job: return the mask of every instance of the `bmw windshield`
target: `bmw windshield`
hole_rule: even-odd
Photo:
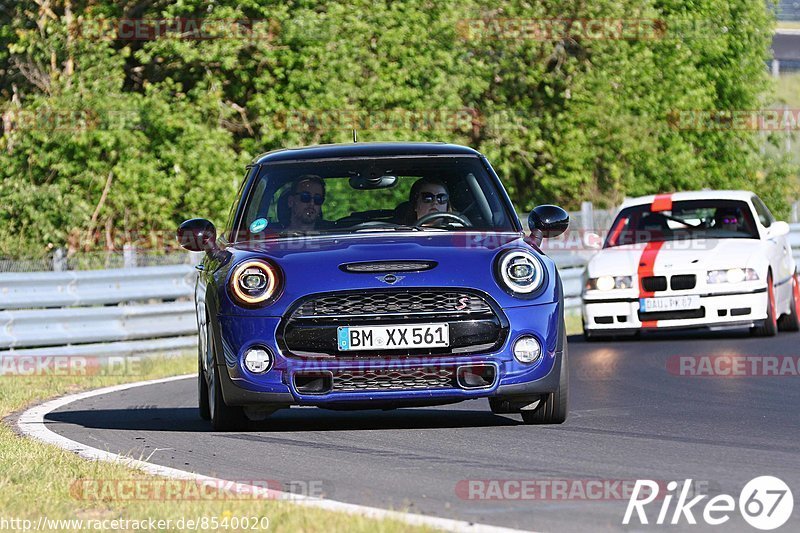
[[[516,217],[505,196],[478,157],[426,156],[409,157],[374,157],[268,163],[260,167],[241,211],[238,235],[239,239],[258,239],[320,234],[340,234],[397,231],[518,231]]]
[[[652,242],[707,238],[742,238],[757,239],[758,235],[754,218],[747,203],[742,201],[709,199],[709,200],[675,201],[667,210],[656,210],[649,204],[633,206],[622,210],[614,222],[605,244],[605,248],[623,245]]]

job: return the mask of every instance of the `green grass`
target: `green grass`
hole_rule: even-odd
[[[421,529],[391,520],[380,521],[346,514],[324,511],[271,500],[232,500],[135,501],[109,498],[98,501],[75,498],[70,493],[70,487],[78,480],[161,480],[136,470],[112,463],[87,461],[70,452],[17,435],[8,424],[0,424],[0,519],[30,519],[35,526],[41,515],[51,519],[88,519],[92,520],[115,519],[140,520],[149,518],[178,520],[199,517],[216,517],[220,520],[226,517],[268,517],[270,531],[333,531],[396,532]],[[0,377],[0,419],[35,403],[69,393],[127,382],[184,374],[196,371],[196,359],[192,356],[146,359],[133,376]],[[62,527],[51,530],[70,531],[76,528]],[[179,530],[173,526],[169,531]]]
[[[800,108],[800,72],[781,74],[776,80],[776,99],[779,104],[785,104],[794,109]]]
[[[581,335],[583,332],[582,322],[582,318],[579,310],[567,310],[565,313],[566,330],[568,335]]]

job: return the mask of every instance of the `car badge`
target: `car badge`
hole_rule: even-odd
[[[406,276],[399,276],[392,274],[385,274],[387,275],[375,277],[380,281],[392,285],[402,280]]]
[[[458,304],[456,305],[455,310],[460,311],[467,309],[469,305],[470,299],[467,297],[463,297],[458,300]]]

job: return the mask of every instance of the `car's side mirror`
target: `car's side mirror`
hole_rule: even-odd
[[[197,218],[188,220],[182,223],[177,230],[177,238],[180,246],[187,250],[194,252],[212,252],[217,250],[216,239],[216,228],[209,220]]]
[[[771,238],[784,236],[790,233],[790,227],[788,223],[781,221],[775,221],[768,229],[768,236]]]
[[[554,205],[541,205],[533,209],[528,218],[529,228],[537,241],[543,238],[551,238],[556,237],[564,233],[567,229],[569,225],[569,215],[566,211],[559,207]]]

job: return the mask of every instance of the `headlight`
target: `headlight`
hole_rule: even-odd
[[[615,289],[627,289],[632,288],[632,276],[602,276],[597,278],[590,278],[587,280],[586,287],[587,290],[594,290],[607,291]]]
[[[235,267],[230,280],[230,288],[234,297],[238,302],[249,306],[261,304],[268,300],[275,295],[278,286],[275,268],[264,261],[258,260],[248,260]]]
[[[500,260],[498,268],[498,273],[504,285],[515,293],[522,294],[528,294],[533,292],[539,288],[542,284],[544,279],[544,269],[539,259],[529,252],[521,250],[517,250],[506,253]]]
[[[745,269],[737,268],[733,268],[725,270],[716,270],[708,271],[707,276],[707,284],[732,283],[739,283],[743,281],[750,281],[759,279],[757,272],[753,269],[749,268]]]

